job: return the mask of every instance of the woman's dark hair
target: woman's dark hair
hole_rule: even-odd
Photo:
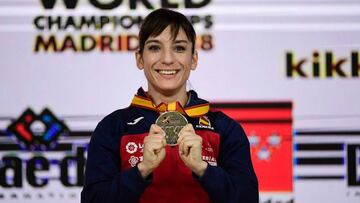
[[[141,25],[139,33],[139,52],[142,53],[143,51],[146,40],[150,37],[155,37],[159,35],[170,25],[172,39],[174,40],[178,34],[181,27],[187,36],[188,40],[192,42],[192,53],[194,53],[195,46],[196,34],[194,29],[192,25],[186,17],[182,14],[178,12],[167,9],[161,8],[151,12],[144,20]]]

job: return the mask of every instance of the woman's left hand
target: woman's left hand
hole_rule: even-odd
[[[202,158],[202,138],[198,135],[196,134],[192,124],[187,124],[187,125],[183,127],[181,131],[179,133],[179,137],[177,142],[179,146],[179,154],[181,158],[187,167],[189,167],[194,173],[200,177],[202,177],[207,167],[207,162],[203,161]]]

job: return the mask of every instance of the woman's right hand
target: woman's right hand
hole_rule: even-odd
[[[149,134],[144,138],[143,157],[143,160],[137,166],[143,178],[146,178],[155,168],[159,166],[159,165],[165,157],[166,152],[165,148],[166,146],[165,133],[162,129],[162,128],[155,124],[152,124],[150,128]]]

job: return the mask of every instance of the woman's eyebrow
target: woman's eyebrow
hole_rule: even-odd
[[[160,43],[160,41],[158,40],[148,40],[144,43],[146,44],[151,43]]]
[[[175,40],[174,43],[188,43],[188,41],[186,40]]]

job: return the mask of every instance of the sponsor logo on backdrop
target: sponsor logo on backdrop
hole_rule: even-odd
[[[142,11],[144,7],[149,11],[160,7],[173,9],[184,8],[193,11],[193,15],[186,16],[195,27],[195,29],[202,28],[202,33],[198,32],[197,43],[197,47],[202,50],[207,51],[213,49],[213,40],[210,31],[213,25],[213,19],[211,15],[198,15],[195,9],[203,9],[211,3],[211,0],[185,0],[176,2],[165,0],[152,1],[144,0],[140,1],[136,0],[122,1],[124,0],[112,0],[108,1],[92,0],[84,1],[84,4],[79,4],[80,0],[41,0],[39,6],[44,9],[46,14],[40,14],[33,19],[33,24],[39,35],[35,36],[34,48],[34,52],[53,52],[60,53],[68,51],[76,52],[90,52],[94,51],[103,52],[126,52],[138,50],[138,41],[137,34],[140,25],[146,15],[138,15],[136,11]],[[82,9],[93,9],[97,10],[99,14],[93,15],[81,15]],[[109,11],[115,10],[119,8],[124,8],[128,10],[120,15],[108,15]],[[58,9],[65,9],[64,14],[51,14],[51,12],[58,13]],[[80,15],[74,15],[74,11],[79,11]]]
[[[359,190],[360,188],[360,144],[348,144],[347,147],[347,177],[348,185],[351,187],[359,187]],[[360,189],[359,191],[358,196],[360,197]]]
[[[294,52],[288,51],[290,52],[286,52],[285,62],[286,66],[286,76],[289,78],[347,78],[360,78],[360,52],[356,51],[350,52],[348,56],[342,57],[337,57],[334,52],[330,51],[326,51],[322,52],[318,51],[314,51],[313,53],[309,53],[309,56],[301,57],[297,57]]]
[[[21,116],[8,127],[8,132],[12,134],[16,137],[18,142],[22,148],[25,148],[29,150],[43,150],[55,148],[57,139],[61,134],[68,134],[68,128],[63,122],[59,121],[49,109],[45,109],[38,115],[35,114],[32,109],[28,108]]]
[[[80,195],[64,188],[82,188],[84,180],[85,153],[90,132],[86,133],[81,132],[75,133],[70,131],[63,121],[56,116],[47,108],[37,115],[32,109],[28,108],[16,119],[12,120],[6,131],[0,129],[0,139],[5,141],[0,142],[0,153],[1,157],[0,164],[0,187],[12,190],[0,190],[0,201],[14,199],[18,200],[45,199],[78,199]],[[58,182],[63,188],[57,186],[56,192],[51,186],[54,182]],[[71,138],[85,136],[85,141],[80,141]]]
[[[346,194],[342,194],[347,197],[350,203],[352,199],[358,199],[360,196],[360,131],[342,130],[303,130],[295,132],[295,136],[300,140],[295,145],[295,151],[297,155],[294,160],[295,163],[295,167],[298,167],[297,173],[294,178],[298,181],[309,181],[307,182],[315,181],[339,181],[344,187]],[[305,170],[308,166],[313,169],[311,174]],[[310,141],[317,139],[316,143]]]

